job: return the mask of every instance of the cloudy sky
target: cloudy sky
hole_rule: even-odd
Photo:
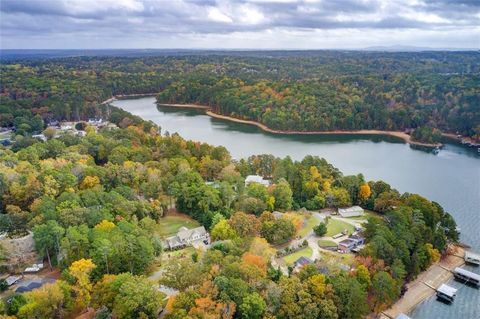
[[[209,0],[0,0],[0,48],[7,48],[204,48],[317,49],[340,48],[363,48],[373,46],[390,46],[394,45],[445,48],[480,48],[480,0],[276,0],[241,0],[235,1]]]

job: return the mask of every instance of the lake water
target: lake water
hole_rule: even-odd
[[[402,192],[417,193],[439,203],[452,214],[461,230],[461,241],[472,246],[472,250],[480,251],[480,157],[476,151],[456,144],[447,144],[437,155],[416,149],[392,137],[374,136],[308,136],[276,135],[263,132],[254,126],[215,119],[208,116],[199,110],[164,107],[157,108],[154,97],[134,99],[114,101],[114,105],[159,125],[163,132],[178,132],[183,138],[225,146],[236,159],[245,158],[254,154],[272,154],[279,157],[289,156],[300,161],[305,155],[315,155],[324,158],[347,175],[362,173],[367,180],[383,180]],[[419,305],[410,315],[415,319],[448,318],[480,319],[480,291],[453,281],[449,284],[459,288],[455,302],[451,305],[445,305],[432,298]],[[480,273],[480,269],[467,266],[469,270]]]

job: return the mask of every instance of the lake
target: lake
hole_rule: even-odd
[[[417,193],[439,203],[452,214],[461,230],[461,241],[472,246],[472,250],[480,252],[480,157],[476,151],[458,144],[448,144],[437,154],[416,149],[395,138],[384,136],[328,135],[319,136],[305,135],[277,135],[266,133],[254,126],[215,119],[204,114],[201,110],[164,107],[156,107],[154,97],[114,101],[113,105],[160,125],[162,132],[179,133],[183,138],[225,146],[236,159],[245,158],[254,154],[272,154],[279,157],[289,156],[300,161],[305,155],[315,155],[324,158],[347,175],[362,173],[367,180],[383,180],[402,192]],[[459,289],[455,302],[451,306],[441,303],[432,298],[424,302],[410,314],[415,319],[446,318],[480,319],[480,290],[469,287],[456,282],[449,283]],[[480,273],[480,269],[467,266],[469,270]]]

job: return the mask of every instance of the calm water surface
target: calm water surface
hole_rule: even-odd
[[[178,133],[184,138],[227,147],[234,158],[239,159],[255,154],[272,154],[279,157],[289,156],[300,161],[305,155],[316,155],[324,158],[337,167],[346,175],[362,173],[367,180],[383,180],[402,192],[418,193],[439,203],[454,216],[461,230],[461,240],[471,245],[473,250],[480,252],[480,156],[473,150],[454,144],[448,144],[436,155],[416,149],[394,138],[374,136],[284,136],[265,133],[253,126],[214,119],[197,110],[162,107],[157,108],[153,97],[115,101],[114,105],[161,126],[163,132]],[[452,305],[446,305],[431,298],[416,308],[411,314],[414,319],[449,318],[480,319],[480,290],[468,287],[453,281],[449,283],[459,289],[457,298]],[[469,267],[472,271],[480,273],[480,269]]]

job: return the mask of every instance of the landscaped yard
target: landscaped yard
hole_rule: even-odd
[[[332,218],[330,218],[327,225],[327,231],[326,236],[329,237],[333,236],[347,229],[348,233],[350,234],[354,232],[354,226],[348,223]]]
[[[305,219],[303,228],[300,230],[298,235],[301,237],[303,237],[313,230],[313,227],[317,226],[320,222],[319,221],[314,215],[310,216]]]
[[[198,222],[185,215],[174,215],[170,216],[162,217],[158,223],[157,231],[160,236],[171,236],[176,234],[181,227],[186,227],[190,229],[200,226]]]
[[[319,240],[318,243],[319,246],[323,248],[324,247],[336,247],[337,245],[338,244],[331,240]]]
[[[297,259],[303,256],[304,257],[311,257],[313,252],[311,248],[310,247],[306,247],[292,254],[283,257],[284,262],[288,265],[292,265]]]

